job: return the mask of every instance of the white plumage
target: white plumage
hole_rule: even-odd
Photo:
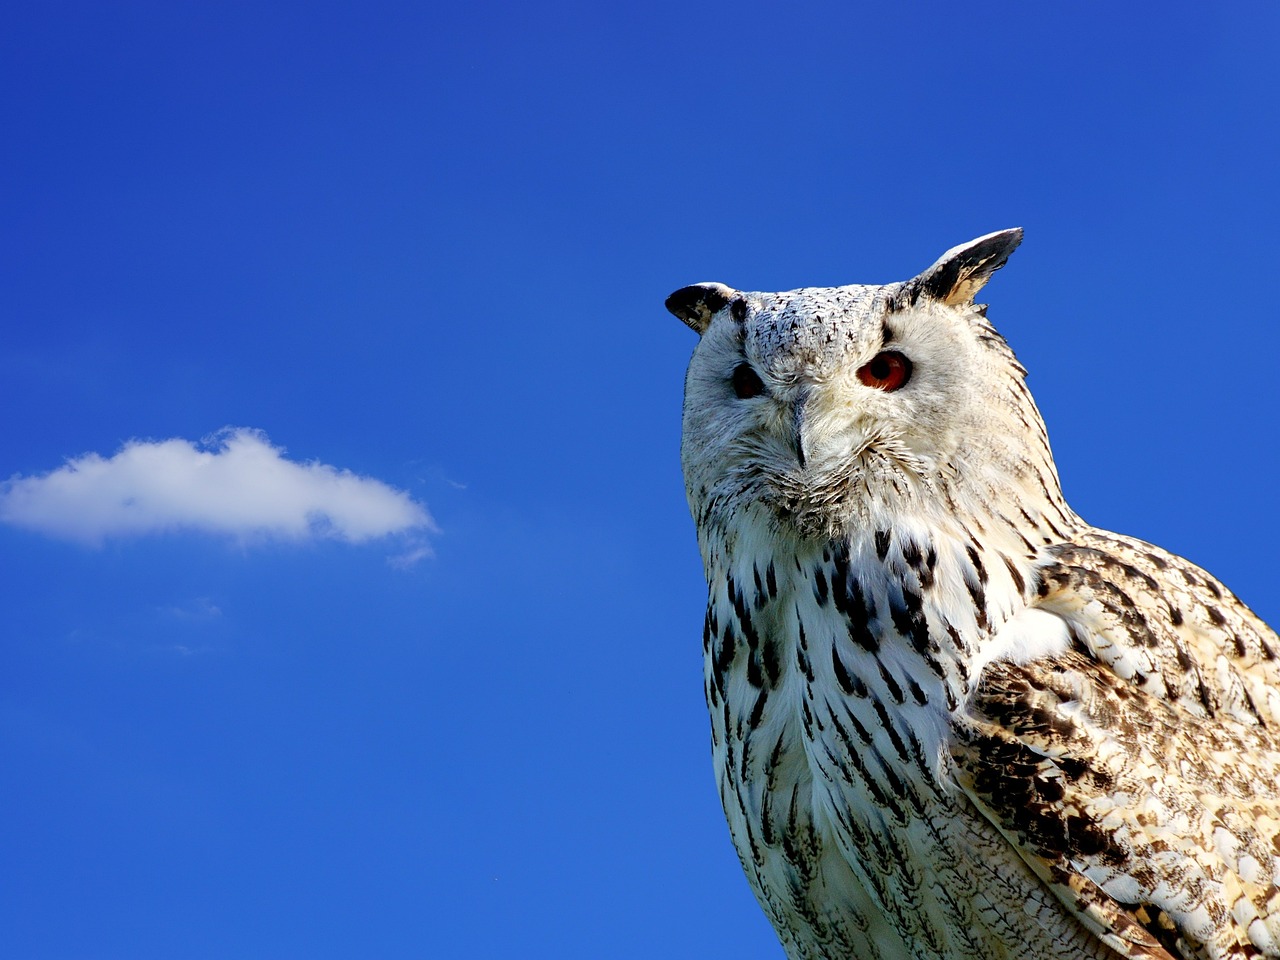
[[[706,691],[721,798],[744,871],[792,960],[932,958],[1280,957],[1280,667],[1276,635],[1208,573],[1158,547],[1090,527],[1064,502],[1043,424],[1015,357],[972,299],[1022,240],[1009,229],[952,249],[921,275],[903,283],[746,294],[720,284],[699,284],[673,293],[667,307],[701,335],[686,381],[682,460],[709,588],[704,637]]]

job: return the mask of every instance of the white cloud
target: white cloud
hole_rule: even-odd
[[[187,529],[245,539],[268,538],[300,540],[324,537],[355,543],[396,534],[423,534],[434,528],[427,510],[407,494],[380,481],[317,462],[303,463],[287,459],[261,432],[245,428],[227,428],[197,444],[180,438],[161,441],[131,441],[109,459],[89,452],[48,473],[29,477],[17,476],[0,484],[0,521],[64,539],[96,544],[106,539]],[[424,549],[419,542],[409,552],[416,560]]]

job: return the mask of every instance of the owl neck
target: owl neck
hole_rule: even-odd
[[[991,535],[991,531],[944,529],[901,517],[878,526],[852,529],[842,537],[822,543],[808,540],[785,543],[754,524],[739,530],[736,535],[707,544],[709,603],[704,648],[707,655],[709,702],[722,698],[749,728],[759,702],[769,702],[765,719],[803,721],[805,704],[821,690],[852,692],[856,699],[865,689],[883,704],[895,704],[914,716],[927,755],[941,758],[946,716],[967,700],[977,667],[996,632],[1034,598],[1039,574],[1018,539]],[[944,775],[938,769],[919,771],[936,780]]]
[[[981,440],[980,448],[959,450],[950,470],[946,470],[923,496],[942,512],[926,511],[933,525],[943,529],[958,528],[960,536],[988,541],[1003,550],[1033,556],[1045,545],[1064,541],[1085,525],[1065,501],[1045,432],[1036,419],[1037,432],[995,429]],[[887,504],[881,504],[892,512],[902,512]]]
[[[721,621],[754,609],[761,635],[772,634],[788,644],[790,617],[805,627],[811,640],[829,634],[826,642],[840,650],[850,676],[877,677],[886,669],[900,669],[903,676],[921,677],[931,705],[949,710],[968,696],[973,669],[998,629],[1035,599],[1042,547],[1070,539],[1084,524],[1064,502],[1051,461],[1009,451],[994,457],[989,442],[982,460],[952,470],[934,484],[869,483],[853,509],[830,519],[824,535],[799,531],[758,500],[715,515],[735,518],[729,526],[699,523],[712,609],[719,609]],[[710,637],[708,654],[724,658],[716,639]],[[778,662],[790,662],[785,650]]]
[[[921,481],[918,498],[942,509],[937,523],[958,523],[966,536],[976,534],[1002,543],[1005,550],[1037,552],[1044,545],[1068,539],[1072,533],[1085,525],[1065,501],[1044,422],[1025,384],[1020,366],[1003,379],[1005,394],[979,406],[971,415],[959,443],[933,481]],[[893,513],[895,506],[884,502],[882,507]]]

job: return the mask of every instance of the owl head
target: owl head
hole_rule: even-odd
[[[1023,486],[1053,486],[1045,495],[1060,496],[1042,421],[1024,384],[1025,372],[973,298],[1021,242],[1022,230],[1010,228],[950,249],[920,275],[901,283],[800,289],[777,293],[743,292],[718,283],[700,283],[677,290],[666,301],[667,308],[701,336],[686,377],[682,454],[689,497],[699,527],[744,509],[764,510],[774,525],[802,536],[832,536],[854,523],[875,523],[878,513],[900,514],[905,508],[954,515],[959,501],[1022,493]]]

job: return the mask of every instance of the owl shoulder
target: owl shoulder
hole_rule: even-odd
[[[1144,691],[1203,718],[1226,716],[1243,723],[1267,725],[1280,732],[1280,637],[1215,577],[1188,560],[1140,540],[1093,528],[1066,542],[1045,547],[1035,608],[1063,618],[1075,643],[1099,663]]]

